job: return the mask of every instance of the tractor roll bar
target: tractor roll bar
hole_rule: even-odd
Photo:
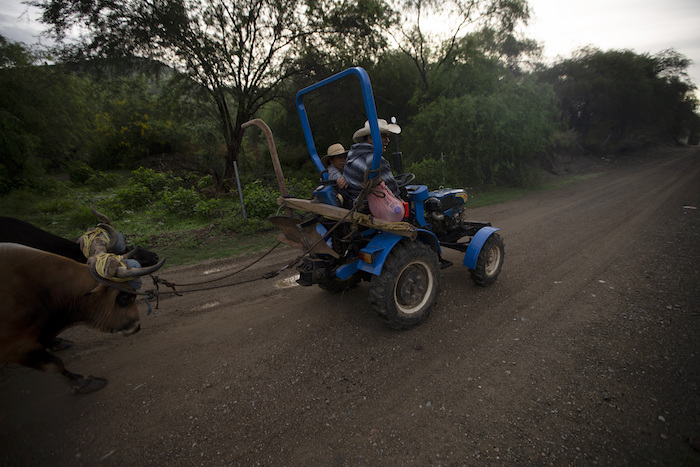
[[[381,141],[381,134],[379,129],[377,113],[370,80],[366,71],[360,67],[353,67],[340,72],[299,91],[296,96],[296,104],[304,135],[310,155],[316,167],[322,174],[323,179],[328,179],[327,174],[316,149],[307,113],[303,101],[303,97],[307,94],[319,88],[349,76],[354,75],[359,78],[367,119],[369,121],[371,136],[373,141]],[[382,144],[375,144],[373,159],[371,167],[370,178],[374,178],[377,174],[381,162],[382,150]]]

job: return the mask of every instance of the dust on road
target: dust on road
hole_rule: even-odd
[[[490,288],[475,287],[461,263],[461,253],[446,250],[445,257],[457,265],[442,271],[440,299],[425,323],[409,331],[391,331],[374,318],[367,301],[368,283],[340,296],[292,284],[293,270],[271,280],[162,300],[160,308],[142,319],[142,331],[126,339],[78,327],[63,333],[77,344],[60,355],[70,370],[109,378],[106,388],[94,394],[73,397],[59,378],[10,365],[0,371],[0,458],[4,465],[497,465],[509,464],[700,465],[700,454],[688,442],[700,435],[700,213],[690,208],[700,206],[700,150],[680,148],[608,167],[603,175],[499,205],[470,210],[473,220],[486,220],[501,228],[506,247],[506,260],[499,280]],[[252,258],[235,258],[166,271],[160,275],[177,282],[202,279],[214,269],[234,270]],[[285,246],[246,272],[248,278],[280,267],[298,254]]]

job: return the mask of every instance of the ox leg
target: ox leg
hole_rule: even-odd
[[[62,374],[71,380],[70,387],[73,392],[77,394],[85,394],[96,391],[103,388],[107,383],[106,379],[98,377],[94,377],[91,375],[85,376],[73,373],[65,369]]]
[[[52,341],[46,346],[48,350],[53,351],[59,351],[67,349],[73,346],[74,342],[69,340],[56,337],[52,339]]]
[[[85,376],[68,371],[61,360],[45,350],[44,348],[38,348],[25,354],[25,357],[16,363],[45,372],[59,374],[67,378],[70,387],[73,392],[82,394],[97,391],[106,385],[107,381],[102,378],[96,378],[92,376]]]

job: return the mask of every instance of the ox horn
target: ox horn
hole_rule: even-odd
[[[125,278],[139,277],[145,275],[151,274],[159,269],[164,264],[165,260],[165,259],[150,267],[132,268],[119,267],[116,272],[116,277],[118,278],[127,279]]]
[[[87,264],[90,274],[93,278],[97,282],[117,289],[121,291],[133,294],[137,294],[137,292],[131,288],[123,286],[119,283],[112,281],[106,279],[100,276],[96,268],[96,261],[95,257],[92,257],[87,260]],[[99,286],[96,287],[85,295],[88,295],[97,291]]]
[[[114,252],[119,240],[119,232],[115,228],[108,224],[104,223],[99,223],[98,226],[104,229],[109,235],[109,243],[106,247],[108,252]]]
[[[95,207],[91,205],[90,210],[102,223],[107,224],[111,224],[111,222],[109,218],[105,215],[95,209]]]

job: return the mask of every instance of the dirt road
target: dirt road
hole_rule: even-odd
[[[109,378],[106,388],[94,394],[74,397],[59,378],[10,365],[0,371],[0,459],[4,465],[421,465],[700,465],[700,455],[688,442],[700,436],[700,211],[690,207],[700,207],[700,150],[679,149],[607,166],[603,175],[499,205],[472,210],[470,216],[501,227],[506,246],[505,264],[499,280],[489,289],[473,285],[457,251],[444,254],[456,266],[443,270],[440,297],[428,320],[411,331],[392,331],[375,319],[367,302],[368,283],[341,296],[293,285],[292,273],[242,286],[164,299],[151,316],[142,316],[142,331],[130,337],[101,334],[80,326],[63,334],[77,343],[60,355],[72,371]],[[179,282],[194,281],[244,265],[248,257],[165,271],[160,276]],[[275,269],[296,256],[297,251],[284,247],[254,267],[247,278]]]

